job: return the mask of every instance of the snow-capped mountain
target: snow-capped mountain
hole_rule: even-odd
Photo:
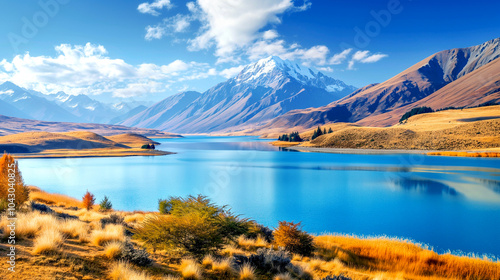
[[[244,68],[237,76],[215,86],[203,93],[193,92],[184,92],[170,97],[156,104],[144,111],[121,123],[125,125],[159,129],[184,133],[203,133],[236,131],[245,126],[250,126],[265,122],[291,110],[326,105],[347,95],[357,89],[340,81],[327,76],[318,71],[273,56],[259,61]]]
[[[20,117],[27,116],[32,119],[50,121],[68,121],[72,122],[78,120],[78,118],[56,104],[42,97],[36,95],[29,91],[19,87],[11,82],[4,82],[0,87],[0,92],[4,92],[0,96],[1,99],[12,106],[18,111],[22,112],[21,116],[17,114],[10,113],[10,116]],[[0,111],[0,114],[7,114]]]

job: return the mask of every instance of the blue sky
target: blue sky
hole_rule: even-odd
[[[468,47],[498,37],[500,33],[500,3],[496,1],[476,1],[468,6],[455,1],[386,0],[382,1],[326,0],[319,1],[267,0],[240,1],[236,0],[200,0],[194,1],[162,0],[138,1],[126,0],[43,0],[39,1],[2,1],[0,13],[0,82],[10,80],[25,87],[48,93],[63,90],[72,94],[85,93],[102,100],[123,98],[141,100],[159,100],[183,90],[203,91],[235,74],[244,65],[270,55],[277,55],[318,69],[331,76],[358,87],[377,82],[382,82],[435,52],[456,47]],[[378,22],[375,15],[382,15]]]

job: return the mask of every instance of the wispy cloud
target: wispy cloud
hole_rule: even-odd
[[[146,3],[142,3],[137,7],[138,11],[145,14],[149,14],[155,16],[159,16],[160,14],[159,10],[163,9],[164,8],[171,9],[173,6],[170,1],[171,0],[155,0],[155,1],[151,3],[145,2]]]
[[[348,65],[348,69],[352,70],[354,67],[355,63],[359,62],[360,63],[373,63],[378,61],[388,56],[387,54],[379,54],[381,53],[375,54],[370,54],[370,51],[366,50],[362,51],[357,51],[351,58]]]

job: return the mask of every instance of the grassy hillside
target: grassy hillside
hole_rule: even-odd
[[[144,136],[136,134],[123,134],[105,137],[89,131],[74,131],[72,132],[57,133],[45,132],[28,132],[3,136],[0,137],[0,150],[15,153],[16,157],[65,157],[98,156],[118,156],[141,155],[163,155],[167,153],[161,151],[143,150],[139,148],[146,144],[160,144]]]
[[[344,123],[321,126],[327,129],[332,128],[333,132],[319,137],[309,142],[302,143],[301,146],[337,148],[390,149],[444,150],[494,150],[500,148],[500,106],[485,107],[457,110],[449,110],[413,116],[403,123],[386,128],[366,127],[355,124],[348,124]],[[302,138],[310,139],[314,130],[310,130],[301,134]]]

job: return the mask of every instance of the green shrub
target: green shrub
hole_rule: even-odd
[[[171,203],[167,200],[159,200],[159,210],[160,214],[170,214],[171,209],[172,207]]]
[[[165,204],[164,213],[168,213],[171,215],[156,215],[146,218],[134,231],[135,237],[154,249],[180,250],[183,253],[189,253],[196,257],[200,258],[207,254],[215,252],[220,249],[231,240],[239,235],[244,234],[248,231],[249,223],[247,220],[235,216],[228,211],[225,206],[221,207],[214,204],[207,198],[201,195],[196,197],[190,196],[186,198],[172,197],[167,200],[160,200],[160,204]]]
[[[291,222],[281,221],[278,228],[274,232],[274,244],[285,249],[290,252],[307,256],[311,255],[314,249],[312,236],[301,230],[301,223],[295,223]]]
[[[100,206],[100,210],[103,211],[107,211],[112,209],[112,204],[107,196],[106,195],[100,203],[99,206]]]
[[[404,114],[399,121],[400,123],[415,115],[421,114],[434,112],[434,110],[432,108],[428,107],[416,107],[418,108],[414,108]]]

